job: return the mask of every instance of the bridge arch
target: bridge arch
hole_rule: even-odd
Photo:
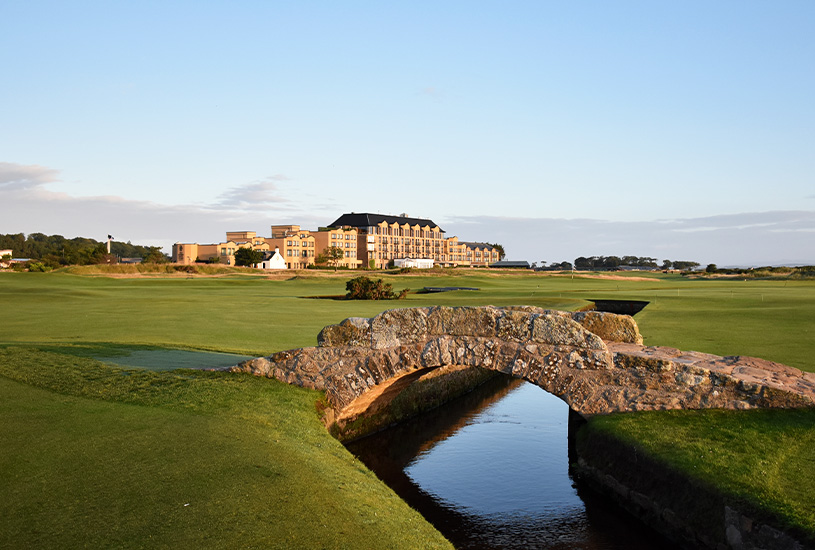
[[[324,328],[319,334],[317,347],[285,351],[241,363],[230,370],[271,377],[292,384],[325,391],[328,400],[339,416],[361,398],[371,401],[369,392],[380,392],[398,380],[422,370],[454,365],[488,369],[526,380],[563,399],[571,409],[584,416],[624,411],[711,408],[744,409],[760,407],[815,407],[815,375],[762,359],[746,357],[725,357],[661,347],[645,347],[635,321],[628,316],[592,311],[571,313],[524,306],[502,308],[487,306],[411,308],[388,310],[372,318],[350,318]]]

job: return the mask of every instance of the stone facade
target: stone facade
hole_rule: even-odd
[[[318,336],[318,347],[286,351],[244,362],[230,370],[271,377],[288,383],[325,391],[329,401],[338,412],[378,384],[412,371],[450,365],[476,366],[497,371],[530,381],[564,400],[573,410],[585,416],[620,411],[702,408],[815,407],[815,375],[760,359],[740,357],[722,357],[667,348],[644,347],[637,325],[631,317],[593,311],[572,313],[524,306],[502,308],[490,307],[436,307],[387,310],[373,318],[352,318],[324,328]]]

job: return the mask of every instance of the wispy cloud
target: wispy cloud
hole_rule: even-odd
[[[309,229],[331,223],[345,208],[326,197],[305,197],[299,188],[296,196],[287,195],[288,177],[277,175],[227,189],[213,203],[171,205],[112,196],[74,196],[49,190],[47,184],[60,181],[60,171],[45,167],[1,162],[0,167],[0,233],[36,232],[103,239],[108,233],[135,243],[161,246],[168,251],[174,242],[220,242],[230,230],[254,230],[264,235],[271,224],[298,224]],[[524,218],[479,216],[450,216],[435,219],[448,233],[469,241],[499,242],[505,246],[509,259],[526,259],[530,261],[572,261],[579,256],[606,255],[634,255],[726,265],[747,265],[789,263],[815,264],[815,211],[771,211],[690,218],[632,222],[622,222],[594,219]]]
[[[211,207],[216,208],[231,208],[243,210],[265,209],[273,205],[282,206],[292,202],[281,194],[278,186],[279,182],[289,181],[289,177],[279,174],[258,181],[233,187],[222,193]]]
[[[0,162],[0,189],[7,190],[33,189],[59,180],[59,171],[52,169],[36,165],[23,165],[5,162]]]
[[[427,97],[437,101],[444,99],[444,93],[440,90],[434,86],[427,86],[420,89],[417,93],[417,95]]]
[[[230,188],[212,203],[171,205],[130,199],[118,196],[77,196],[49,190],[46,184],[60,181],[60,172],[54,169],[3,162],[0,166],[0,202],[3,206],[3,213],[0,217],[0,233],[38,232],[96,238],[109,234],[137,243],[161,246],[168,250],[174,242],[220,242],[227,230],[252,229],[264,234],[272,223],[299,223],[306,227],[323,225],[329,222],[311,212],[302,210],[298,204],[284,196],[278,186],[289,179],[282,175],[271,176],[258,181]]]

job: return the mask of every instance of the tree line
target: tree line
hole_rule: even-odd
[[[88,238],[80,237],[68,239],[60,235],[47,235],[40,233],[32,233],[28,235],[20,234],[0,234],[0,249],[11,249],[13,257],[34,260],[52,268],[67,265],[85,265],[107,263],[111,260],[107,253],[107,243]],[[111,246],[111,255],[115,258],[141,258],[143,262],[160,263],[170,261],[161,251],[161,247],[133,245],[129,242],[112,241]]]
[[[670,260],[666,259],[660,264],[656,258],[650,257],[628,256],[594,256],[586,257],[582,256],[575,259],[573,263],[567,262],[553,263],[547,266],[545,262],[532,264],[539,269],[548,270],[615,270],[624,267],[634,267],[642,269],[685,270],[693,269],[700,266],[699,262],[679,260]]]

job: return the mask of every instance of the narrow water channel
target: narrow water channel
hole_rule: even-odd
[[[459,549],[530,549],[643,550],[676,548],[650,529],[621,511],[570,477],[568,451],[568,408],[563,402],[534,385],[502,376],[455,401],[409,422],[349,444],[348,448],[409,504],[420,512]]]

